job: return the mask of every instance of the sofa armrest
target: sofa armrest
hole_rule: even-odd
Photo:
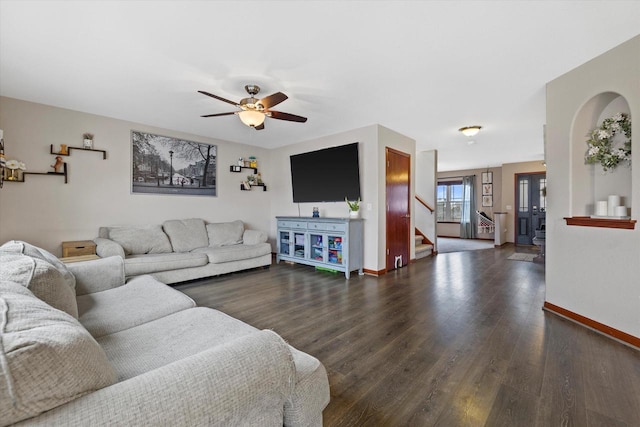
[[[94,260],[80,262],[67,264],[67,268],[76,277],[76,295],[83,295],[97,292],[121,286],[125,283],[124,262],[122,258],[118,256],[111,256],[111,257]]]
[[[96,243],[96,254],[101,257],[104,258],[111,256],[119,256],[124,259],[125,257],[125,252],[123,247],[118,243],[112,240],[98,237],[94,239],[94,243]]]
[[[266,233],[261,231],[255,230],[245,230],[243,234],[243,244],[250,245],[262,243],[266,242],[268,237]]]
[[[94,392],[22,422],[31,425],[259,425],[283,425],[283,410],[285,402],[291,394],[295,379],[295,369],[291,354],[283,340],[272,331],[258,331],[251,334]]]

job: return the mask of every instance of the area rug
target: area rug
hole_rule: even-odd
[[[533,262],[534,258],[535,258],[539,255],[535,254],[517,253],[516,253],[513,254],[506,259],[510,260],[514,260],[521,261]]]

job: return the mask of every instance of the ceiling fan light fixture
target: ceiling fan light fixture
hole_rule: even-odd
[[[255,127],[259,126],[264,123],[265,119],[265,114],[259,111],[253,110],[243,110],[238,113],[241,120],[244,124],[251,127]]]
[[[477,135],[482,127],[478,125],[475,125],[471,126],[466,126],[459,129],[460,133],[461,131],[465,136],[470,137]]]

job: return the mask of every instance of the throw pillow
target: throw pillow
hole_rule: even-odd
[[[200,219],[187,219],[185,220],[171,220],[163,222],[163,229],[170,239],[174,252],[189,252],[195,249],[208,246],[209,243],[205,226],[204,220]]]
[[[75,289],[75,278],[71,272],[67,269],[66,265],[59,260],[56,256],[45,250],[23,241],[15,241],[8,241],[0,247],[0,252],[20,253],[30,257],[37,258],[46,261],[55,267],[59,271],[62,276],[64,281],[71,289]]]
[[[232,222],[218,223],[210,223],[206,225],[209,242],[209,246],[213,247],[217,247],[242,243],[242,238],[244,230],[244,225],[242,221],[237,220]]]
[[[0,252],[0,263],[2,267],[0,271],[0,280],[15,282],[29,289],[34,295],[54,308],[63,311],[77,319],[78,312],[75,289],[68,286],[63,273],[48,262],[36,257],[32,257],[17,253]]]
[[[171,244],[167,236],[159,225],[145,227],[109,227],[109,239],[113,240],[121,245],[127,255],[134,255],[152,253],[150,254],[161,253],[168,253],[172,252]]]
[[[0,373],[0,419],[3,425],[15,423],[34,416],[116,382],[116,375],[103,350],[78,321],[62,311],[56,310],[34,297],[18,292],[11,292],[10,287],[2,286],[3,292],[0,298],[0,324],[2,328],[0,355],[2,366]]]

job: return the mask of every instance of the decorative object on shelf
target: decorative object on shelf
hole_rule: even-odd
[[[21,179],[18,171],[22,170],[22,171],[26,170],[26,166],[24,162],[21,162],[17,160],[10,160],[6,162],[5,167],[11,171],[11,174],[7,178],[8,181],[20,181]]]
[[[595,204],[595,214],[591,216],[591,218],[600,219],[629,219],[628,212],[627,206],[621,205],[621,197],[618,195],[609,195],[607,201],[597,201]]]
[[[249,167],[256,168],[257,168],[257,160],[255,156],[250,156],[249,159]]]
[[[349,201],[346,196],[345,200],[348,205],[349,209],[349,216],[352,218],[359,218],[359,206],[361,201],[359,197],[356,201]]]
[[[591,132],[590,137],[587,141],[588,149],[585,159],[587,164],[595,164],[599,163],[602,167],[604,172],[614,169],[621,163],[631,164],[631,121],[629,115],[624,113],[619,112],[613,116],[604,120],[600,127],[595,129]],[[622,135],[623,133],[626,138],[620,147],[616,148],[616,135]]]
[[[244,162],[243,158],[239,158],[238,161],[238,166],[240,167],[244,167]]]
[[[314,218],[319,218],[320,216],[319,212],[319,208],[317,207],[313,207],[313,211],[312,216]]]
[[[62,144],[60,145],[60,149],[58,153],[59,154],[64,155],[68,155],[69,153],[68,149],[66,144]]]
[[[93,141],[94,135],[90,133],[84,133],[83,136],[83,148],[86,149],[93,149]]]
[[[61,173],[61,170],[59,170],[63,167],[64,163],[61,156],[56,156],[55,160],[56,160],[55,164],[50,166],[53,168],[55,173]]]

